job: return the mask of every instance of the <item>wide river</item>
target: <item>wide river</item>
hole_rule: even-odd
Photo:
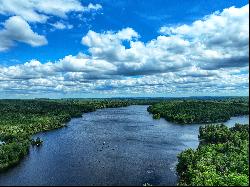
[[[44,142],[42,146],[37,148],[30,148],[30,152],[16,167],[12,168],[5,172],[0,174],[0,185],[137,185],[141,186],[145,183],[149,183],[155,185],[176,185],[178,179],[175,173],[175,166],[177,162],[177,154],[188,148],[196,148],[198,144],[198,129],[200,125],[180,125],[169,123],[163,119],[157,120],[153,120],[151,115],[147,111],[147,106],[134,106],[119,108],[103,109],[90,113],[84,114],[82,118],[73,119],[69,122],[67,127],[35,135],[40,137]],[[249,116],[232,117],[226,124],[232,127],[236,122],[241,123],[248,124]]]

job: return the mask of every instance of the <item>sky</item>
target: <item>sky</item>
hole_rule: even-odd
[[[64,0],[0,0],[0,98],[52,98],[119,97],[177,97],[200,96],[249,96],[249,8],[248,1],[242,0],[177,0]]]

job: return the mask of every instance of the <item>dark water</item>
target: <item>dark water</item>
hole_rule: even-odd
[[[0,185],[141,185],[147,182],[154,185],[176,185],[177,179],[174,168],[177,161],[176,155],[186,148],[196,148],[198,144],[197,136],[199,125],[189,125],[183,126],[170,123],[163,119],[157,120],[153,120],[150,114],[146,110],[147,106],[131,106],[124,108],[103,109],[92,113],[84,114],[82,118],[74,119],[69,122],[68,127],[36,135],[40,137],[45,142],[40,148],[30,148],[30,154],[23,159],[20,164],[4,173],[0,174]],[[239,117],[233,118],[226,124],[230,126],[237,122],[244,123],[248,123],[249,116]]]

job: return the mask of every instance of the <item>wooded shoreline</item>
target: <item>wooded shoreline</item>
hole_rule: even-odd
[[[131,105],[150,105],[147,110],[153,114],[157,114],[157,118],[162,117],[170,121],[169,118],[165,118],[165,114],[172,114],[169,111],[173,110],[176,115],[172,122],[179,123],[185,123],[189,124],[194,123],[198,123],[196,118],[190,118],[191,114],[199,119],[212,117],[210,122],[212,123],[214,119],[218,118],[216,122],[222,122],[233,116],[249,114],[248,107],[248,97],[239,97],[235,98],[226,98],[220,99],[216,98],[207,100],[201,99],[175,99],[141,99],[92,99],[86,100],[76,99],[54,100],[46,99],[24,100],[0,100],[0,110],[1,114],[0,119],[0,141],[5,143],[0,144],[0,171],[4,171],[9,168],[16,165],[24,156],[28,154],[29,148],[32,142],[31,136],[40,132],[63,127],[65,123],[76,117],[81,117],[84,113],[96,111],[98,109],[106,108],[125,107]],[[211,112],[211,116],[207,114]],[[225,117],[220,117],[224,115]]]

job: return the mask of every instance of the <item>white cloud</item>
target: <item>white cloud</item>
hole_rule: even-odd
[[[83,6],[79,0],[52,0],[54,1],[48,0],[0,0],[0,14],[13,16],[14,15],[20,16],[24,19],[29,22],[38,22],[42,23],[46,22],[49,17],[52,16],[58,16],[56,17],[66,18],[68,13],[71,12],[84,12],[92,10],[97,10],[102,8],[102,6],[98,4],[94,5],[90,3],[87,7]]]
[[[207,94],[212,93],[227,93],[229,89],[231,93],[243,92],[247,93],[249,81],[248,77],[248,73],[238,74],[241,70],[240,69],[224,70],[203,70],[197,67],[193,66],[187,68],[176,72],[158,73],[157,75],[153,74],[133,77],[129,76],[116,75],[117,70],[115,66],[105,61],[89,59],[89,56],[80,53],[76,56],[70,55],[54,63],[50,62],[43,64],[36,60],[29,61],[23,64],[0,68],[0,92],[6,92],[21,93],[26,92],[31,94],[38,93],[44,93],[44,94],[61,92],[70,94],[75,93],[109,94],[146,94],[169,93],[173,94],[192,93],[203,93]],[[241,69],[245,71],[247,69]]]
[[[0,31],[0,40],[1,38],[0,47],[0,51],[4,51],[14,46],[16,41],[26,43],[32,46],[39,46],[44,45],[48,43],[45,37],[33,32],[29,23],[41,23],[46,24],[48,21],[48,19],[54,16],[62,19],[66,19],[68,13],[73,12],[77,12],[81,13],[84,12],[88,12],[92,10],[96,11],[102,8],[102,6],[98,4],[90,4],[84,7],[79,0],[40,0],[42,1],[34,0],[0,0],[0,14],[10,17],[3,24],[5,28]],[[64,22],[60,20],[50,25],[54,28],[50,30],[61,29],[72,29],[73,25]]]
[[[100,73],[111,72],[116,70],[116,67],[112,64],[106,61],[102,60],[98,60],[90,59],[89,56],[79,53],[77,56],[73,56],[71,55],[67,56],[62,59],[61,59],[55,64],[56,70],[56,71],[67,72],[83,72],[91,74],[92,72],[95,73],[95,72]]]
[[[4,28],[0,31],[0,51],[3,51],[8,49],[14,45],[15,45],[15,42],[20,42],[28,44],[34,47],[39,46],[46,45],[47,41],[45,37],[36,33],[32,31],[28,23],[20,17],[18,16],[13,16],[8,19],[4,24]]]
[[[172,37],[159,36],[158,38],[147,43],[146,44],[138,40],[139,34],[131,28],[127,28],[120,31],[116,32],[97,33],[93,31],[89,31],[86,36],[82,37],[82,44],[87,45],[92,56],[90,57],[93,59],[102,59],[107,61],[117,66],[117,74],[131,75],[157,73],[169,71],[175,71],[184,67],[188,66],[189,64],[185,56],[185,48],[189,47],[189,42],[174,36]],[[123,42],[128,40],[129,46],[125,46]]]
[[[103,8],[102,7],[100,4],[94,4],[90,3],[88,6],[83,8],[84,11],[90,11],[95,10],[96,11]]]
[[[82,44],[86,45],[89,47],[108,47],[105,45],[109,44],[113,45],[117,45],[121,44],[122,41],[126,40],[130,41],[135,38],[135,39],[139,37],[138,33],[131,28],[125,28],[120,31],[116,32],[110,32],[110,31],[103,33],[97,33],[91,30],[87,33],[87,35],[82,38]]]
[[[62,30],[67,29],[72,29],[73,27],[73,25],[61,22],[57,21],[59,22],[51,23],[50,25],[54,27],[54,29]]]
[[[229,89],[231,93],[237,93],[239,90],[247,93],[248,87],[248,74],[235,75],[230,72],[223,70],[218,71],[210,70],[211,71],[190,69],[190,73],[183,71],[176,73],[163,73],[156,75],[147,75],[140,77],[131,77],[115,76],[111,75],[107,77],[100,77],[105,75],[105,70],[99,69],[93,69],[89,67],[84,68],[83,64],[78,64],[78,62],[74,62],[72,59],[80,58],[71,56],[61,60],[65,61],[67,60],[71,60],[71,64],[66,66],[62,62],[41,64],[40,62],[33,60],[22,65],[0,68],[0,88],[1,92],[10,93],[17,93],[21,94],[25,92],[33,95],[38,93],[42,94],[55,93],[68,93],[70,96],[73,93],[81,93],[104,94],[110,95],[113,94],[151,94],[166,93],[176,94],[201,93],[206,94],[217,93],[227,93]],[[79,72],[73,72],[76,68]]]
[[[175,27],[162,27],[159,31],[163,34],[184,38],[188,40],[192,43],[192,56],[190,59],[199,63],[200,66],[205,69],[213,69],[231,67],[243,67],[248,65],[249,61],[249,5],[246,5],[241,8],[237,8],[233,7],[226,9],[224,9],[221,13],[217,12],[206,17],[202,20],[198,20],[194,22],[190,25],[183,25]]]
[[[24,91],[33,94],[37,92],[42,93],[81,93],[104,94],[129,94],[133,93],[142,94],[155,94],[160,93],[185,94],[200,93],[198,94],[221,93],[248,93],[249,77],[249,60],[248,50],[249,44],[248,40],[249,36],[248,21],[248,14],[247,6],[240,8],[232,8],[226,9],[220,13],[213,14],[195,22],[190,25],[186,25],[161,29],[164,34],[159,36],[152,40],[147,42],[140,41],[140,34],[131,28],[126,28],[116,32],[110,31],[99,33],[90,30],[82,39],[82,44],[87,46],[89,50],[89,54],[79,53],[77,56],[69,55],[54,62],[41,63],[37,60],[33,60],[24,64],[0,68],[0,92],[10,93],[11,92],[23,94]],[[225,20],[226,24],[222,24]]]
[[[116,32],[111,32],[97,33],[93,31],[89,31],[82,39],[82,44],[88,46],[92,59],[100,59],[105,60],[113,64],[117,67],[117,74],[124,75],[144,75],[157,73],[172,72],[179,71],[193,65],[205,70],[213,70],[224,68],[244,67],[248,66],[249,60],[249,29],[248,20],[249,14],[248,5],[241,8],[232,8],[224,9],[221,13],[217,12],[205,17],[204,19],[195,21],[190,25],[184,25],[176,27],[161,27],[161,32],[167,35],[158,36],[157,38],[146,43],[139,41],[139,34],[131,28],[127,28]],[[127,46],[123,43],[127,40]]]

